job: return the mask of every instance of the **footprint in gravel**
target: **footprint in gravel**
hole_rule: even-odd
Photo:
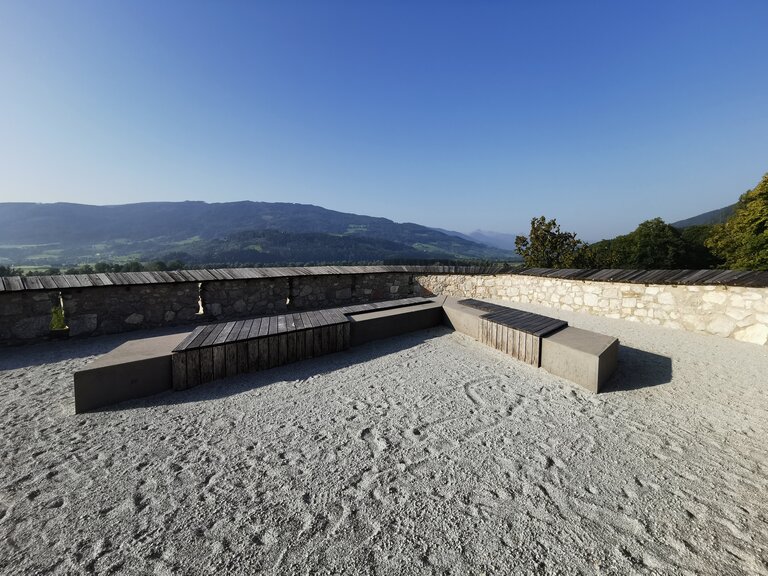
[[[258,534],[257,534],[252,538],[252,542],[257,546],[267,546],[265,547],[273,546],[278,540],[277,533],[274,529],[270,528]]]
[[[367,443],[374,457],[378,457],[379,453],[387,448],[387,444],[385,440],[379,437],[375,430],[371,428],[364,428],[359,437]]]
[[[471,385],[477,382],[469,382],[464,385],[464,389],[466,397],[476,406],[485,406],[485,401],[482,396],[475,391]]]
[[[633,489],[626,487],[622,487],[622,491],[625,497],[631,499],[637,498],[637,493],[632,490]]]
[[[47,502],[45,505],[46,508],[53,509],[62,507],[64,503],[64,498],[60,496],[57,496]]]
[[[139,493],[135,493],[133,496],[133,502],[136,512],[140,512],[144,510],[149,504],[149,500]]]

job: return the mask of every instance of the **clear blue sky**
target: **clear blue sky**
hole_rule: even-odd
[[[768,170],[768,0],[554,1],[269,1],[69,1],[7,0],[0,3],[0,200],[113,204],[159,200],[252,200],[296,202],[464,231],[480,228],[512,233],[526,231],[531,217],[544,214],[589,241],[630,231],[641,221],[659,215],[669,222],[732,203]]]

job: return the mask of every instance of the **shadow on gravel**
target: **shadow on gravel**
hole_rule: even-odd
[[[672,379],[672,362],[671,358],[627,346],[620,345],[617,370],[600,392],[615,392],[636,390],[670,383]]]
[[[219,380],[182,391],[170,391],[93,410],[88,413],[123,411],[153,406],[163,406],[206,401],[229,397],[280,382],[299,382],[360,363],[366,362],[413,347],[424,342],[452,333],[451,329],[439,327],[367,343],[349,350],[285,365],[267,370],[239,375]],[[301,386],[312,386],[312,382],[302,382]]]

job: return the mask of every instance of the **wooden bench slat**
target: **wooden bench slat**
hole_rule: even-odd
[[[186,357],[187,385],[188,388],[196,387],[201,384],[200,349],[195,349],[183,353]]]
[[[213,356],[212,361],[213,367],[213,379],[218,380],[226,377],[226,350],[223,344],[212,346]]]
[[[225,341],[227,343],[233,342],[237,341],[240,332],[245,322],[246,321],[240,320],[241,321],[236,321]]]
[[[254,321],[253,319],[250,319],[243,321],[243,324],[237,338],[238,341],[247,340],[249,337],[250,330]]]
[[[201,384],[204,384],[213,381],[214,377],[213,370],[213,349],[210,347],[200,348],[200,366]]]
[[[223,328],[217,337],[214,343],[216,345],[224,344],[227,340],[230,333],[234,327],[235,323],[234,321],[225,323]]]
[[[262,318],[254,318],[249,330],[248,339],[252,339],[257,337],[261,326]]]
[[[268,335],[269,331],[270,317],[263,317],[259,328],[258,337],[263,337]]]
[[[320,323],[314,311],[309,311],[304,314],[306,314],[305,319],[309,324],[310,328],[316,328],[320,327]]]
[[[199,338],[200,334],[204,332],[206,328],[212,328],[212,326],[198,326],[188,335],[174,348],[174,352],[183,350],[191,346],[194,341]]]
[[[213,325],[213,329],[202,343],[201,346],[204,347],[215,345],[214,344],[219,335],[225,327],[225,323],[222,323]]]
[[[547,318],[536,315],[518,311],[514,312],[510,312],[490,314],[486,315],[485,318],[490,321],[506,325],[518,329],[525,329],[525,327],[535,325],[543,319],[548,320]]]
[[[225,345],[225,372],[227,377],[235,376],[238,372],[238,348],[239,344],[236,342],[227,342]]]

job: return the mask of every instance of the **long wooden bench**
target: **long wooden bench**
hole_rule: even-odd
[[[481,342],[536,367],[541,367],[541,342],[543,338],[568,326],[567,322],[541,315],[473,299],[459,300],[459,304],[485,312],[480,318],[480,329],[478,338]]]
[[[172,381],[174,390],[182,390],[225,377],[268,369],[290,363],[348,349],[350,345],[350,315],[410,307],[427,303],[432,301],[419,297],[304,312],[290,313],[224,323],[212,324],[198,327],[172,350]]]

